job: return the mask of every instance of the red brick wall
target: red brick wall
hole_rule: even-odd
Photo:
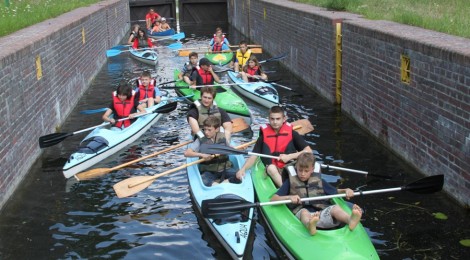
[[[335,23],[342,22],[342,109],[374,136],[426,175],[445,174],[445,190],[463,204],[470,206],[470,40],[418,28],[385,21],[370,21],[353,14],[328,11],[311,6],[284,0],[263,1],[259,0],[230,0],[228,5],[229,22],[236,28],[259,44],[270,54],[275,55],[288,51],[289,56],[281,61],[297,76],[330,101],[335,102]],[[401,54],[409,55],[411,62],[411,81],[409,85],[402,83],[400,76]]]
[[[38,145],[38,138],[43,135],[55,132],[55,127],[61,125],[87,88],[92,79],[99,71],[106,60],[105,50],[120,42],[129,29],[129,9],[127,0],[108,0],[86,7],[80,8],[65,14],[0,38],[0,104],[0,113],[3,117],[0,124],[2,130],[0,143],[0,209],[28,171],[31,166],[38,157],[41,151]],[[38,80],[36,72],[36,58],[40,56],[42,72],[42,78]],[[85,33],[85,43],[82,42],[82,28]]]

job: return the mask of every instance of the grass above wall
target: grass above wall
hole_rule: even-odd
[[[94,3],[102,1],[100,0],[0,0],[0,37],[7,35],[29,26],[60,15],[80,7],[88,6]]]
[[[343,11],[363,15],[365,18],[373,20],[385,20],[392,21],[403,24],[411,25],[452,35],[470,38],[470,0],[386,0],[321,0],[292,0],[292,1],[310,4],[316,6],[323,7],[332,10]]]

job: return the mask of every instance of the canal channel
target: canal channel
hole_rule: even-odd
[[[129,198],[118,199],[112,188],[114,184],[131,176],[156,174],[186,163],[181,149],[155,157],[91,181],[77,182],[73,178],[65,180],[61,172],[62,166],[84,136],[70,137],[54,147],[47,148],[31,169],[27,176],[0,213],[0,259],[102,259],[148,259],[157,257],[163,259],[227,259],[228,255],[193,208],[189,194],[185,170],[179,171],[157,180],[148,188]],[[279,89],[282,105],[286,107],[289,120],[308,118],[316,129],[305,137],[319,160],[328,164],[369,171],[370,176],[344,172],[327,171],[330,180],[339,177],[335,185],[366,190],[399,187],[423,176],[368,135],[336,107],[312,91],[277,62],[265,63],[264,67],[271,79],[280,79],[279,83],[291,87],[294,91]],[[360,196],[352,200],[366,210],[362,221],[382,259],[465,259],[470,250],[459,242],[470,239],[469,213],[443,193],[422,195],[404,192]],[[174,68],[180,68],[187,58],[178,56],[175,52],[163,46],[160,50],[160,61],[156,68],[140,63],[126,53],[109,59],[62,127],[61,132],[71,132],[101,123],[101,114],[83,115],[80,111],[108,106],[111,93],[121,79],[131,81],[148,69],[159,82],[172,80]],[[188,108],[187,104],[179,104],[178,109],[166,115],[136,142],[100,163],[94,167],[112,167],[189,139],[189,129],[185,117]],[[280,259],[284,257],[268,234],[263,222],[257,218],[250,246],[245,256],[254,259]],[[188,47],[206,45],[214,28],[181,27],[187,37],[182,42]],[[260,124],[267,122],[267,109],[247,101],[253,114],[255,134]],[[226,25],[228,39],[235,44],[244,37],[235,30]],[[259,58],[268,58],[270,54],[262,54]],[[175,95],[174,90],[168,90],[168,95]],[[242,136],[240,140],[245,141],[248,137]],[[227,75],[220,76],[227,81]],[[162,42],[162,46],[172,42]]]

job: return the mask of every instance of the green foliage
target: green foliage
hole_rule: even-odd
[[[419,27],[462,37],[470,38],[470,5],[467,0],[435,0],[431,1],[425,0],[392,0],[388,1],[366,0],[294,0],[292,1],[305,3],[337,11],[344,11],[363,15],[365,18],[375,20],[386,20]]]
[[[102,0],[69,0],[65,1],[61,0],[19,0],[15,1],[11,0],[9,1],[1,1],[0,6],[0,37],[7,35],[19,30],[57,16],[80,7],[88,6]]]

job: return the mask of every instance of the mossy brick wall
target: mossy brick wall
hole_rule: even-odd
[[[2,207],[19,183],[25,176],[31,166],[41,153],[38,143],[38,138],[43,135],[55,132],[66,118],[87,88],[106,60],[105,50],[120,42],[129,29],[129,9],[127,0],[110,0],[97,3],[88,7],[83,7],[62,15],[0,38],[0,101],[1,105],[0,112],[3,117],[0,124],[2,130],[0,143],[0,208]],[[42,76],[39,80],[37,76],[37,60],[40,60]]]
[[[445,174],[445,190],[465,206],[470,204],[470,40],[392,22],[367,20],[357,15],[340,12],[334,12],[311,6],[284,0],[263,1],[259,0],[232,1],[228,3],[229,23],[256,42],[263,45],[264,50],[273,55],[288,52],[290,56],[280,61],[297,76],[333,103],[335,102],[335,65],[336,23],[342,23],[342,110],[353,118],[356,122],[400,156],[426,175]],[[401,54],[410,58],[410,84],[406,84],[401,81]]]
[[[373,21],[362,19],[343,21],[343,97],[342,108],[371,133],[426,175],[445,174],[445,189],[465,205],[470,205],[470,40],[410,26],[384,21]],[[404,83],[401,79],[401,58],[402,54],[410,58],[410,83]]]

